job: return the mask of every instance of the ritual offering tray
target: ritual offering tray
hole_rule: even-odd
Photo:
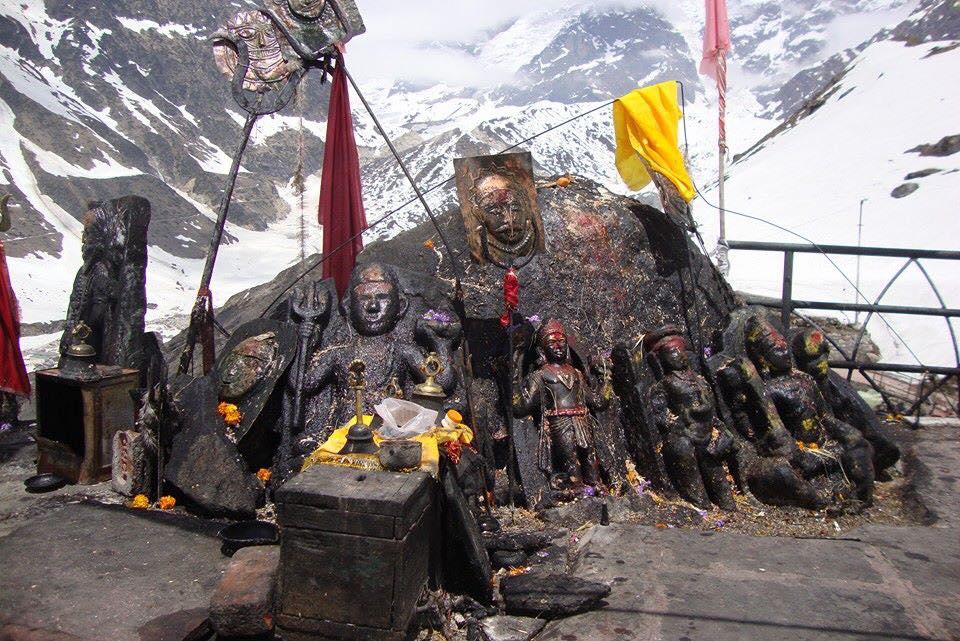
[[[245,547],[264,545],[276,545],[279,540],[279,534],[277,526],[265,521],[244,521],[229,525],[220,530],[218,535],[222,542],[221,550],[224,555],[231,556],[239,549]]]
[[[43,493],[53,491],[62,488],[68,483],[67,479],[55,474],[47,473],[32,476],[24,481],[25,490],[30,493]]]
[[[314,465],[285,484],[276,494],[278,522],[282,530],[277,624],[286,641],[303,641],[324,638],[388,641],[404,639],[419,595],[427,582],[435,522],[434,494],[436,482],[425,472],[402,473],[362,470],[329,465]]]

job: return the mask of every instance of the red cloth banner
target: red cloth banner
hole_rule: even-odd
[[[26,396],[30,394],[30,384],[19,345],[20,332],[19,313],[17,301],[11,283],[2,242],[0,242],[0,335],[0,391]]]
[[[703,54],[699,72],[716,80],[718,76],[718,67],[720,58],[724,57],[730,50],[731,46],[726,0],[705,0],[706,20],[704,36]]]
[[[319,204],[319,222],[323,228],[323,278],[334,278],[338,294],[342,297],[347,288],[351,272],[356,262],[356,257],[363,248],[361,233],[367,226],[362,198],[358,152],[354,136],[347,81],[342,55],[337,61],[333,75],[329,105]]]

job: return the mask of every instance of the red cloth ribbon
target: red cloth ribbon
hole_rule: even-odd
[[[323,228],[323,278],[334,278],[338,294],[342,297],[347,288],[351,272],[363,245],[361,233],[367,226],[362,199],[359,160],[353,129],[346,74],[342,56],[338,56],[331,86],[318,212],[319,222]]]
[[[500,320],[503,327],[510,327],[512,312],[518,308],[520,283],[516,271],[511,266],[504,275],[503,286],[503,293],[504,297],[505,311]]]
[[[31,392],[30,383],[19,345],[20,331],[20,322],[16,297],[11,284],[2,242],[0,242],[0,330],[0,391],[26,396]]]

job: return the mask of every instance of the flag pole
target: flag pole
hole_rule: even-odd
[[[725,163],[727,150],[725,124],[726,98],[726,59],[724,51],[720,50],[717,61],[718,119],[718,134],[719,179],[718,186],[719,208],[719,236],[716,250],[717,266],[721,273],[725,276],[729,275],[730,266],[728,256],[725,221]]]

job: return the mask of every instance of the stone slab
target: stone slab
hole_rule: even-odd
[[[581,563],[579,576],[611,585],[612,591],[605,608],[548,624],[538,641],[669,639],[721,641],[750,638],[793,641],[831,639],[951,639],[960,634],[947,593],[958,590],[956,562],[960,541],[942,545],[954,549],[929,563],[880,546],[937,533],[927,528],[876,528],[868,540],[821,540],[753,537],[719,532],[707,537],[695,532],[623,524],[596,528],[587,554]]]
[[[220,553],[216,532],[222,524],[183,515],[136,510],[90,503],[68,505],[32,519],[0,540],[0,610],[7,618],[6,625],[110,641],[142,641],[148,629],[172,629],[172,622],[195,618],[192,611],[208,607],[209,599],[228,561]]]
[[[486,641],[528,641],[543,629],[545,621],[541,619],[515,616],[500,615],[481,619],[480,626]]]
[[[902,461],[904,472],[911,480],[911,498],[920,506],[926,521],[937,527],[960,528],[960,430],[950,426],[930,426],[909,434],[909,442],[904,451]]]

